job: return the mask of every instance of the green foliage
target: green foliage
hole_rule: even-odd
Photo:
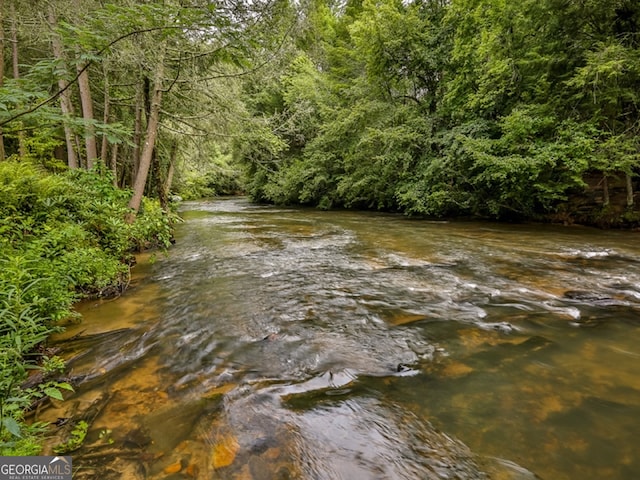
[[[265,195],[263,180],[268,178],[277,171],[287,148],[286,142],[272,131],[269,125],[259,119],[255,119],[248,128],[236,141],[236,156],[245,166],[249,180],[246,187],[252,197],[258,200],[267,200],[269,196]]]
[[[176,190],[180,196],[186,200],[198,199],[223,195],[233,195],[243,190],[239,180],[239,173],[234,169],[221,170],[216,168],[208,171],[203,174],[197,171],[185,173],[179,184],[176,185]]]
[[[487,122],[475,121],[462,125],[451,130],[434,136],[432,151],[424,155],[417,160],[414,174],[409,176],[399,185],[397,194],[399,203],[402,209],[410,215],[445,216],[471,215],[477,205],[467,172],[469,169],[470,157],[466,140],[475,137],[488,135],[490,129]]]
[[[586,176],[598,171],[613,178],[627,176],[636,189],[640,166],[640,103],[638,95],[640,88],[640,8],[625,0],[572,2],[554,0],[511,2],[500,0],[456,0],[449,2],[364,1],[335,10],[318,1],[310,4],[307,24],[296,54],[277,82],[272,81],[261,90],[252,80],[252,98],[269,98],[270,102],[246,102],[256,124],[263,126],[260,134],[245,139],[236,151],[247,167],[249,194],[258,201],[311,204],[326,208],[338,206],[403,211],[409,214],[437,216],[468,215],[506,219],[540,218],[568,208],[570,197],[584,194]]]
[[[53,450],[55,454],[62,455],[67,454],[76,450],[80,448],[84,442],[88,431],[89,425],[86,421],[79,421],[74,427],[71,432],[69,439],[65,442],[61,444],[56,446]]]
[[[33,388],[22,389],[21,385],[27,377],[30,371],[38,368],[38,358],[34,352],[37,346],[46,340],[49,334],[57,330],[51,323],[51,316],[44,316],[42,311],[48,300],[42,297],[40,278],[32,279],[33,269],[22,260],[11,262],[3,257],[0,281],[0,455],[34,454],[39,452],[36,439],[41,425],[26,425],[23,421],[23,412],[34,401],[45,396],[62,399],[61,389],[72,390],[68,383],[48,382]],[[50,372],[52,368],[59,368],[59,361],[48,361],[44,372]]]
[[[232,162],[231,155],[223,153],[217,145],[209,145],[206,150],[206,158],[201,161],[195,161],[182,169],[174,182],[173,190],[185,200],[213,197],[219,195],[234,195],[243,190],[240,181],[241,173],[239,167]]]
[[[443,29],[439,26],[443,20],[443,10],[433,5],[422,5],[418,3],[403,3],[393,0],[375,2],[367,0],[363,5],[363,13],[348,27],[356,50],[361,55],[366,64],[367,79],[372,86],[378,90],[380,95],[388,100],[401,99],[410,99],[431,112],[435,109],[439,87],[438,73],[443,66],[448,42]]]
[[[55,331],[60,320],[74,316],[71,309],[74,301],[85,295],[101,295],[116,292],[128,281],[129,268],[126,262],[133,250],[151,246],[169,247],[171,239],[173,215],[163,211],[157,201],[145,199],[142,212],[131,226],[126,221],[128,192],[116,189],[108,176],[100,175],[98,171],[67,171],[54,175],[27,161],[19,162],[0,162],[0,450],[5,454],[35,453],[39,426],[29,426],[24,423],[23,412],[35,401],[44,397],[62,400],[64,391],[73,389],[65,382],[46,381],[36,387],[21,388],[30,371],[41,369],[46,378],[64,368],[63,362],[57,357],[48,358],[37,355],[38,347]]]
[[[56,355],[49,357],[45,355],[42,358],[42,369],[45,375],[46,376],[64,372],[65,364],[64,360]]]
[[[174,213],[163,210],[157,201],[144,197],[140,212],[135,222],[131,227],[130,234],[136,250],[140,250],[150,248],[167,248],[171,245],[173,238],[173,224],[180,219]]]
[[[0,443],[0,456],[35,456],[42,453],[41,436],[43,432],[41,428],[29,428],[28,431],[23,431],[22,437],[13,439],[10,441]]]

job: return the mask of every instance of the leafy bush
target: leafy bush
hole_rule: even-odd
[[[59,392],[53,385],[44,385],[35,389],[22,389],[21,385],[28,375],[29,370],[36,368],[37,359],[34,353],[36,346],[45,341],[49,334],[56,330],[52,323],[52,318],[44,313],[43,309],[48,306],[48,299],[42,296],[43,284],[47,284],[47,278],[33,278],[34,269],[31,262],[21,257],[5,258],[0,258],[1,272],[0,283],[0,454],[5,455],[38,453],[37,442],[32,438],[40,426],[26,426],[22,421],[23,410],[35,399],[47,394],[46,389],[51,388]],[[54,315],[59,315],[61,311],[56,311]]]
[[[130,226],[130,239],[135,250],[140,250],[150,248],[168,248],[171,244],[173,240],[173,230],[172,225],[180,218],[173,212],[163,210],[157,201],[146,198],[144,198],[135,223]]]

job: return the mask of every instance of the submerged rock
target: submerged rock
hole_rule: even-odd
[[[133,430],[127,433],[123,440],[123,444],[126,446],[136,448],[142,448],[147,446],[152,443],[152,439],[147,429],[141,427]]]
[[[267,480],[293,478],[304,479],[331,480],[336,478],[405,480],[409,478],[475,480],[503,479],[508,480],[528,480],[536,477],[513,463],[482,459],[469,450],[463,443],[437,430],[428,422],[397,406],[385,405],[375,398],[324,395],[313,399],[314,403],[306,408],[291,409],[288,402],[284,405],[282,396],[305,395],[301,390],[281,387],[258,391],[239,389],[232,394],[221,417],[216,417],[204,441],[211,446],[209,466],[215,471],[215,478],[243,478],[255,480]],[[318,383],[308,386],[331,385],[332,376],[328,373],[319,377]]]
[[[603,293],[575,290],[571,290],[564,293],[564,298],[603,307],[610,306],[626,306],[627,302],[615,298],[609,295]]]

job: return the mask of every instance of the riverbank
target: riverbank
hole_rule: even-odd
[[[125,218],[129,193],[114,187],[110,176],[94,171],[69,171],[59,174],[49,173],[28,162],[2,162],[0,169],[0,319],[0,455],[34,455],[40,453],[43,425],[27,422],[28,411],[48,398],[63,399],[65,390],[73,389],[69,383],[56,380],[64,368],[64,362],[45,344],[50,335],[61,330],[61,322],[78,319],[72,305],[80,299],[104,297],[122,292],[128,285],[135,252],[144,249],[169,247],[172,237],[172,218],[156,201],[145,200],[141,211],[134,224],[127,224]]]
[[[499,202],[491,196],[493,192],[479,197],[471,188],[464,192],[465,201],[442,200],[449,196],[454,196],[456,191],[452,186],[441,199],[432,199],[423,191],[412,200],[423,204],[419,209],[397,200],[401,197],[398,183],[391,182],[388,186],[391,191],[397,190],[388,201],[379,201],[374,197],[370,201],[348,202],[336,192],[329,192],[324,197],[302,196],[297,193],[284,193],[283,186],[268,177],[261,177],[259,187],[254,184],[259,180],[253,179],[249,181],[247,194],[253,202],[283,206],[295,206],[334,210],[371,211],[397,213],[420,219],[437,220],[476,220],[509,223],[523,223],[530,222],[566,225],[580,225],[605,229],[640,230],[640,181],[619,174],[605,177],[600,172],[586,172],[573,188],[568,188],[544,202],[535,202],[527,208],[521,208],[516,201]],[[453,203],[446,208],[438,202]]]

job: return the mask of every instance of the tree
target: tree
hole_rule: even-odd
[[[277,47],[278,33],[286,34],[281,25],[286,24],[287,5],[267,1],[245,5],[223,2],[215,4],[203,4],[200,9],[186,9],[178,6],[171,9],[144,9],[151,26],[161,38],[161,51],[154,56],[154,74],[149,91],[147,113],[147,126],[131,200],[129,205],[133,216],[138,210],[155,151],[161,112],[165,97],[171,94],[173,107],[178,105],[189,110],[202,109],[202,105],[186,101],[193,92],[197,92],[200,84],[205,84],[219,78],[238,76],[266,62],[263,57],[273,46]],[[181,114],[164,111],[166,115],[183,124],[189,125],[189,120],[180,120]],[[158,174],[156,178],[160,191],[164,191],[162,175]],[[174,19],[182,28],[166,24],[166,17]],[[201,95],[193,95],[198,100]]]
[[[145,137],[135,182],[133,186],[133,194],[127,206],[133,211],[127,220],[132,223],[136,214],[140,207],[156,143],[160,118],[160,111],[163,92],[164,64],[165,53],[161,52],[156,64],[153,81],[152,91],[150,99],[149,115]]]
[[[84,124],[84,135],[86,151],[86,165],[87,169],[92,169],[97,158],[97,150],[95,129],[94,125],[93,100],[91,92],[87,68],[87,64],[78,63],[77,67],[78,73],[78,85],[80,96],[81,109],[83,114]]]
[[[365,59],[367,75],[370,83],[379,86],[382,95],[391,101],[402,102],[411,101],[423,106],[426,112],[434,114],[442,91],[442,80],[448,41],[440,25],[443,19],[445,9],[436,2],[404,4],[395,0],[388,0],[384,2],[374,2],[366,0],[363,6],[364,12],[350,25],[349,30],[354,42],[354,48]]]
[[[238,151],[247,165],[252,195],[261,200],[404,210],[410,213],[435,215],[466,214],[515,219],[548,215],[585,189],[585,176],[596,168],[610,176],[625,175],[628,206],[633,205],[633,186],[638,167],[638,31],[640,7],[628,0],[602,1],[527,0],[513,3],[502,0],[402,1],[392,0],[335,3],[319,1],[305,3],[304,28],[295,45],[300,49],[279,79],[249,88],[248,110],[254,115],[254,126]]]
[[[18,80],[20,77],[19,58],[16,11],[14,2],[12,2],[10,11],[11,19],[11,26],[10,33],[11,31],[12,71],[14,80]],[[20,128],[17,133],[18,138],[19,152],[20,156],[24,157],[27,153],[26,151],[24,131]]]
[[[27,75],[37,81],[25,89],[26,85],[12,85],[12,96],[5,97],[2,103],[13,106],[1,114],[0,127],[9,125],[18,130],[19,121],[29,122],[33,132],[43,133],[42,122],[63,127],[69,166],[73,168],[78,164],[74,154],[80,152],[73,129],[84,132],[87,167],[91,168],[98,157],[96,138],[102,136],[100,157],[105,164],[111,146],[111,168],[117,168],[117,158],[133,158],[132,166],[123,165],[122,172],[130,168],[133,190],[130,205],[134,217],[149,181],[154,182],[163,196],[170,169],[175,167],[175,153],[184,150],[171,145],[207,130],[200,125],[208,124],[226,108],[218,96],[210,92],[211,85],[225,78],[236,79],[269,63],[282,45],[294,18],[288,2],[267,0],[246,4],[229,1],[210,2],[202,0],[185,7],[181,2],[150,3],[113,1],[89,6],[75,2],[76,12],[66,12],[53,0],[47,3],[47,25],[54,61],[37,66],[26,61]],[[118,155],[117,145],[123,142],[125,150],[130,148],[132,155]],[[35,34],[31,40],[41,52],[43,44]],[[68,72],[65,65],[76,63],[75,75]],[[171,140],[163,141],[163,129],[171,131]],[[59,98],[60,109],[56,115],[51,107]],[[24,108],[16,108],[19,98],[24,104]],[[75,111],[82,111],[82,119],[73,115]],[[31,24],[42,26],[36,16]],[[223,125],[228,120],[219,120],[217,125]],[[103,74],[97,75],[99,63]],[[79,96],[74,96],[77,82]],[[57,141],[53,133],[51,146]],[[53,90],[53,95],[42,95]]]
[[[640,127],[637,120],[640,115],[640,51],[615,41],[595,45],[593,51],[587,52],[585,65],[577,69],[575,75],[567,82],[568,86],[577,90],[576,96],[583,105],[583,112],[591,117],[587,120],[594,123],[599,131],[600,143],[598,159],[593,166],[603,172],[604,192],[604,204],[609,205],[608,178],[618,172],[624,174],[627,193],[627,207],[634,207],[634,197],[632,179],[640,165]]]
[[[4,27],[4,0],[0,0],[0,87],[1,89],[4,83],[5,57],[4,52],[5,44],[4,46],[5,41],[4,36],[5,36]],[[0,127],[0,162],[5,160],[6,155],[5,153],[4,140],[4,136]]]
[[[54,4],[49,4],[48,21],[51,32],[51,42],[54,59],[57,63],[57,68],[59,72],[58,87],[60,92],[60,105],[63,117],[64,117],[63,124],[67,154],[67,165],[72,169],[79,167],[75,146],[75,137],[68,119],[74,115],[73,106],[69,84],[66,78],[68,74],[66,67],[62,42],[60,36],[56,30],[58,25]]]

